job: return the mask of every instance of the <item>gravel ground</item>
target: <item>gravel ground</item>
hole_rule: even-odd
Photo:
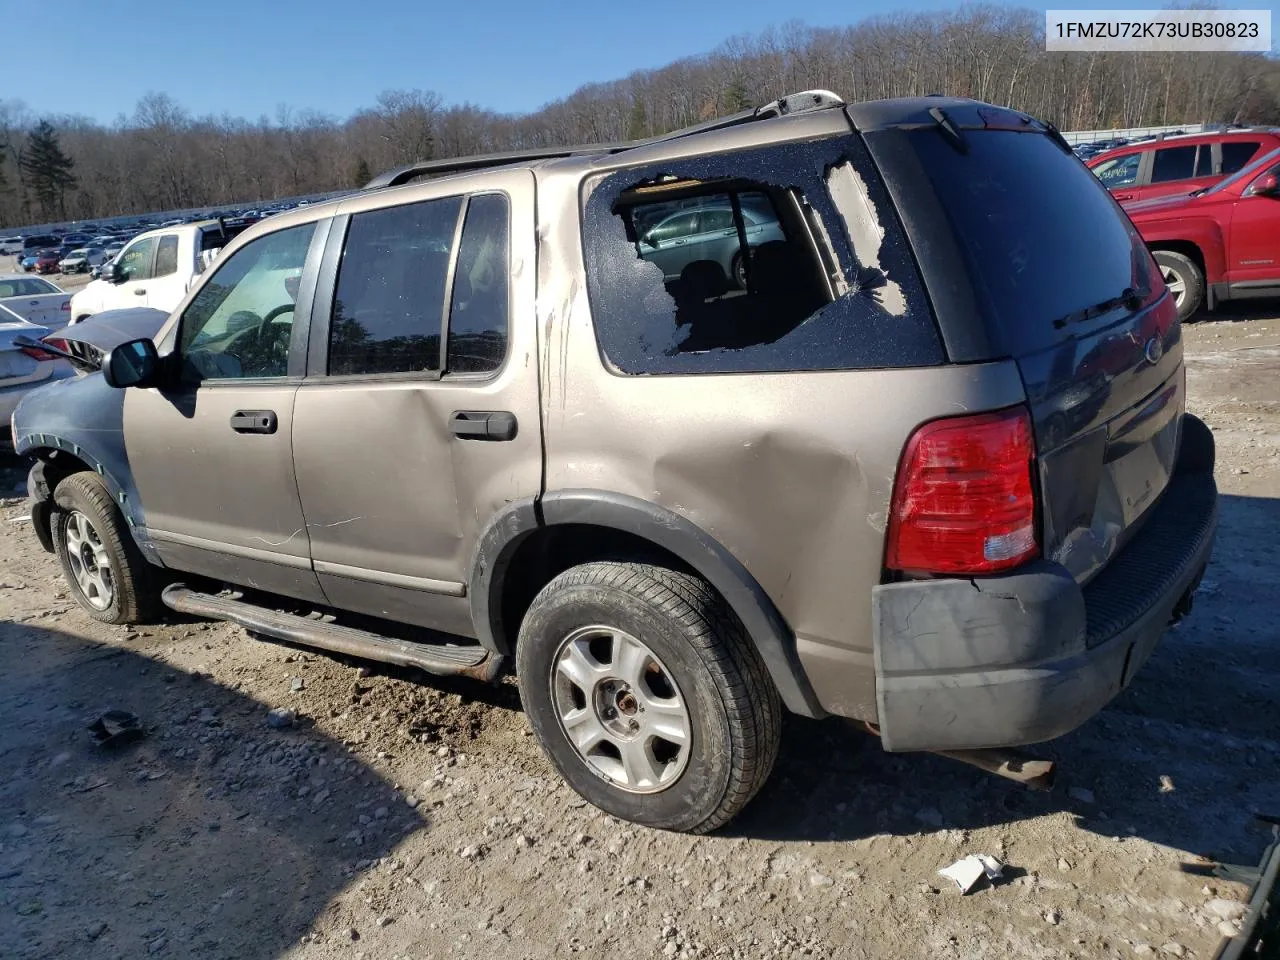
[[[602,816],[562,785],[531,739],[514,686],[416,679],[408,673],[255,641],[230,626],[182,621],[134,630],[97,625],[69,600],[54,560],[38,549],[19,499],[0,501],[0,954],[17,958],[185,956],[217,958],[513,958],[616,954],[637,957],[1208,957],[1240,912],[1244,888],[1180,871],[1202,855],[1255,864],[1266,841],[1249,812],[1280,812],[1280,723],[1280,321],[1269,304],[1187,329],[1191,405],[1218,433],[1222,518],[1218,546],[1192,615],[1169,634],[1131,688],[1085,728],[1042,748],[1061,763],[1057,791],[1039,795],[939,757],[889,755],[849,723],[789,720],[775,777],[743,816],[714,837],[694,838],[642,829]],[[969,852],[988,852],[1007,862],[1006,881],[962,897],[936,870]],[[134,711],[146,725],[143,739],[114,751],[93,745],[85,726],[110,707]],[[0,492],[12,490],[24,471],[12,458],[0,464]],[[292,726],[272,726],[272,709],[293,710]]]

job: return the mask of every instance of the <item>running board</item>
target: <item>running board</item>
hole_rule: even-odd
[[[464,676],[488,682],[495,680],[503,670],[506,658],[480,647],[414,643],[324,621],[281,612],[237,599],[196,592],[179,583],[170,585],[162,592],[162,600],[167,607],[180,613],[236,623],[251,632],[314,648],[419,669],[438,676]]]

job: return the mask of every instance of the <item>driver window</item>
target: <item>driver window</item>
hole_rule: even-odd
[[[151,277],[151,266],[157,238],[149,237],[138,241],[124,250],[119,259],[120,270],[124,281],[131,281],[144,280]]]
[[[179,347],[184,380],[286,377],[290,342],[299,281],[316,224],[308,223],[262,236],[239,249],[221,264],[214,275],[203,285],[182,315]]]

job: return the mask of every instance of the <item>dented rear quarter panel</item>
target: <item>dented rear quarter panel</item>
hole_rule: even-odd
[[[1025,401],[1025,392],[1012,362],[900,369],[646,376],[619,374],[607,368],[597,344],[583,273],[578,193],[585,171],[571,165],[559,172],[554,164],[539,170],[539,208],[555,217],[540,221],[538,311],[547,492],[590,489],[645,499],[686,519],[713,537],[746,567],[775,605],[792,632],[809,681],[828,712],[873,720],[876,711],[871,609],[872,588],[881,581],[885,529],[895,473],[906,438],[920,423],[942,416],[996,409]],[[738,145],[725,135],[726,149]]]

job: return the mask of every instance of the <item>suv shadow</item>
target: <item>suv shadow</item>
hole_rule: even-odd
[[[941,829],[971,830],[1068,810],[1083,828],[1107,837],[1133,835],[1192,854],[1254,864],[1265,841],[1250,814],[1280,812],[1280,745],[1275,718],[1280,715],[1280,647],[1274,642],[1280,615],[1280,525],[1280,500],[1222,495],[1218,544],[1190,616],[1168,632],[1135,682],[1096,717],[1071,734],[1028,750],[1058,761],[1058,783],[1051,793],[1039,793],[936,755],[886,753],[855,725],[789,717],[774,778],[742,815],[725,829],[728,835],[780,840],[847,841],[879,834],[909,835]],[[1079,800],[1072,787],[1093,793],[1093,803]]]

